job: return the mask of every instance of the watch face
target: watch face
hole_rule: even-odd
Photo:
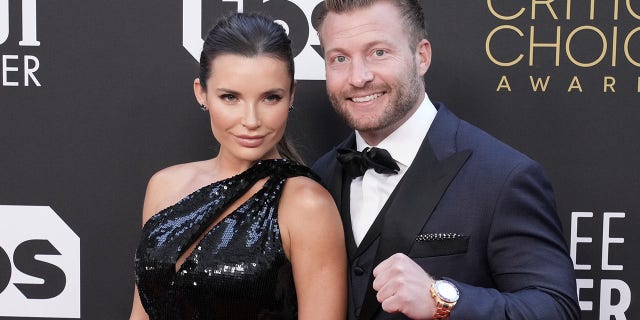
[[[441,298],[447,302],[452,303],[457,301],[459,297],[459,293],[457,289],[451,282],[444,280],[440,280],[435,282],[435,288],[437,293]]]

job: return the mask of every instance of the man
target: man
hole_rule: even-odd
[[[349,258],[349,318],[354,319],[467,319],[486,320],[509,319],[577,319],[579,315],[573,266],[564,241],[551,187],[537,163],[454,115],[442,103],[433,104],[426,95],[423,77],[430,65],[431,49],[424,27],[422,10],[416,0],[325,0],[326,11],[321,14],[318,31],[325,55],[327,92],[335,110],[355,129],[355,133],[318,160],[314,166],[340,207],[345,228]]]

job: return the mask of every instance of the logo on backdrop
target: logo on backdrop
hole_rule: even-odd
[[[295,58],[296,70],[295,78],[301,80],[325,80],[324,63],[320,48],[319,40],[311,19],[313,13],[323,1],[319,0],[300,0],[296,1],[274,0],[183,0],[183,46],[198,62],[204,41],[201,36],[208,31],[202,29],[211,27],[220,16],[231,10],[242,12],[252,12],[256,11],[266,13],[284,26],[292,40],[292,47]],[[203,11],[203,5],[208,8]],[[208,23],[203,24],[203,19]]]
[[[41,84],[37,77],[37,72],[40,66],[39,60],[36,56],[22,52],[31,47],[36,47],[41,44],[37,39],[37,19],[36,0],[26,0],[18,1],[0,0],[0,54],[2,62],[0,71],[0,77],[2,81],[2,87],[36,86],[40,87]],[[14,39],[21,38],[17,42],[21,52],[5,52],[3,45]],[[21,15],[21,28],[18,28],[20,25],[16,23],[10,25],[10,18],[18,18],[17,16],[10,17],[10,8],[22,11]],[[20,37],[11,35],[21,33]],[[13,29],[9,28],[14,25]]]
[[[522,6],[523,2],[509,1],[487,0],[487,8],[495,23],[485,39],[485,53],[490,62],[502,70],[502,74],[496,80],[496,91],[506,93],[514,91],[525,92],[546,92],[550,90],[575,93],[597,92],[604,93],[627,92],[640,92],[640,9],[639,1],[621,0],[599,2],[589,1],[571,2],[571,0],[555,1],[532,1],[526,6]]]
[[[607,273],[607,279],[591,279],[577,278],[577,284],[579,304],[581,311],[589,313],[596,311],[599,315],[598,319],[608,319],[612,316],[616,319],[627,319],[626,314],[631,305],[632,290],[628,283],[621,279],[621,274],[624,270],[624,265],[612,261],[611,257],[620,256],[619,252],[624,252],[625,237],[619,236],[625,232],[619,227],[625,225],[626,212],[605,212],[600,216],[594,216],[594,212],[571,212],[570,254],[576,271],[585,270],[600,270]],[[599,297],[599,309],[594,308],[594,297]],[[593,247],[594,239],[601,243],[601,248]],[[602,255],[592,255],[597,251]],[[599,295],[596,293],[599,286]]]
[[[0,283],[0,317],[39,317],[80,318],[80,239],[60,218],[50,207],[40,206],[0,206]]]

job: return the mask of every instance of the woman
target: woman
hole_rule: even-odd
[[[289,39],[281,26],[260,15],[236,13],[223,19],[208,33],[201,56],[199,77],[194,81],[194,90],[201,107],[209,113],[212,130],[221,148],[214,159],[178,165],[161,170],[150,179],[144,203],[142,238],[136,253],[136,287],[131,319],[344,319],[346,315],[346,256],[342,228],[337,209],[328,192],[318,184],[309,169],[290,159],[294,156],[283,137],[294,94],[294,68]]]

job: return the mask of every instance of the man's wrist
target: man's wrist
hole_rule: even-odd
[[[430,289],[431,295],[434,300],[435,304],[435,311],[433,319],[447,319],[449,316],[451,311],[455,306],[459,298],[459,292],[456,286],[452,282],[445,280],[438,280],[433,282]]]

